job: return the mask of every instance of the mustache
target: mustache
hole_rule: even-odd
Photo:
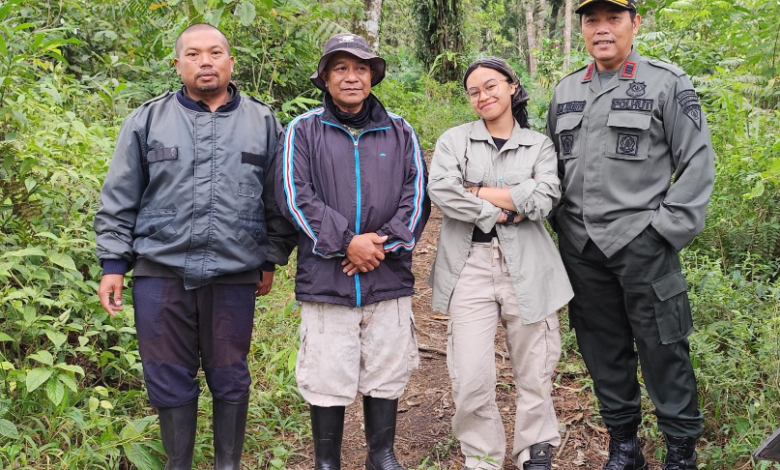
[[[201,77],[205,75],[217,76],[218,77],[219,75],[217,71],[213,69],[206,69],[204,70],[200,70],[196,75],[196,77]]]

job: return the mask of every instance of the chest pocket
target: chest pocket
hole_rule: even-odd
[[[471,187],[482,186],[487,177],[487,168],[477,152],[480,151],[479,145],[483,144],[486,146],[489,144],[480,142],[476,143],[471,140],[468,145],[462,161],[460,165],[461,172],[465,187]],[[475,149],[471,147],[476,146],[478,147]],[[484,154],[485,149],[481,149]],[[488,153],[489,156],[489,148]]]
[[[605,154],[607,158],[638,161],[647,159],[650,141],[650,135],[649,130],[652,116],[648,114],[621,112],[612,112],[608,118],[609,133],[606,144]]]
[[[556,129],[558,141],[559,156],[561,160],[566,160],[580,157],[580,141],[582,114],[570,114],[562,116],[557,119]]]

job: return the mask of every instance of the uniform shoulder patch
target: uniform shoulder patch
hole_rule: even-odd
[[[646,63],[655,67],[663,69],[671,72],[678,77],[686,75],[684,71],[678,67],[672,64],[656,59],[643,59]]]

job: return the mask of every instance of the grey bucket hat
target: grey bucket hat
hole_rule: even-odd
[[[313,84],[322,91],[327,91],[324,81],[321,76],[331,56],[340,51],[344,51],[361,59],[368,60],[373,74],[370,86],[374,86],[381,82],[385,76],[386,65],[386,61],[382,58],[372,53],[369,49],[367,41],[362,37],[351,33],[338,33],[329,38],[324,47],[324,51],[319,61],[317,70],[310,78]]]

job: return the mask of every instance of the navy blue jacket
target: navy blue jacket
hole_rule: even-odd
[[[430,203],[426,196],[427,170],[415,131],[402,117],[386,111],[374,96],[367,98],[374,101],[369,123],[356,138],[323,106],[296,117],[288,126],[279,145],[276,168],[277,174],[276,194],[279,208],[299,229],[298,265],[295,291],[297,300],[336,304],[354,307],[412,295],[414,282],[411,266],[411,253],[422,232],[430,211]],[[350,241],[355,235],[371,232],[388,237],[385,247],[386,257],[374,271],[349,276],[343,273],[341,264]]]

